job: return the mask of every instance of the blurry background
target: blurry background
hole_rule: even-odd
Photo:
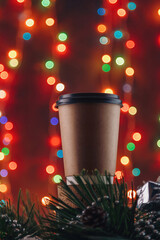
[[[76,92],[102,92],[118,94],[124,103],[121,113],[119,145],[116,177],[120,178],[123,174],[129,184],[133,179],[136,189],[144,181],[156,179],[160,173],[160,97],[159,93],[160,87],[160,5],[159,0],[143,0],[139,1],[117,0],[20,0],[0,0],[0,124],[1,131],[0,140],[0,198],[4,199],[10,197],[14,200],[17,196],[19,188],[26,189],[41,199],[49,193],[56,194],[57,183],[63,175],[63,152],[61,146],[59,127],[58,114],[54,104],[61,94]]]

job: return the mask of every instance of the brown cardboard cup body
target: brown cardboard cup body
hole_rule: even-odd
[[[71,176],[79,174],[84,168],[90,172],[95,169],[98,169],[102,174],[106,169],[110,174],[114,174],[116,169],[117,150],[119,127],[120,105],[116,104],[108,103],[75,103],[73,104],[68,104],[59,106],[59,112],[60,126],[62,142],[65,176]]]

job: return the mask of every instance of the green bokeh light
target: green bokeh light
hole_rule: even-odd
[[[109,64],[103,64],[102,66],[102,70],[105,72],[109,72],[111,68]]]
[[[66,41],[68,37],[66,33],[61,33],[58,35],[58,39],[61,41]]]
[[[125,61],[124,62],[124,58],[120,57],[117,57],[116,60],[116,64],[121,66],[122,65],[123,65]]]
[[[54,66],[54,62],[50,60],[46,62],[45,65],[47,69],[52,69]]]
[[[48,7],[50,4],[50,0],[42,0],[41,3],[43,7]]]
[[[8,148],[4,147],[3,149],[2,147],[1,153],[2,151],[4,155],[8,155],[10,151],[9,150]]]
[[[127,148],[129,151],[133,151],[135,148],[135,144],[131,142],[127,144]]]
[[[160,149],[160,138],[157,142],[157,145]]]
[[[55,175],[53,178],[53,181],[56,183],[60,183],[62,179],[63,178],[59,175]]]

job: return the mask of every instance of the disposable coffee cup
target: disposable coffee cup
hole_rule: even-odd
[[[119,126],[120,109],[122,105],[122,102],[117,95],[112,94],[98,93],[76,93],[72,94],[66,94],[61,96],[57,102],[57,106],[59,110],[59,117],[62,145],[65,175],[68,179],[73,176],[81,173],[82,169],[86,169],[90,175],[94,169],[98,169],[100,173],[104,173],[105,170],[112,175],[114,175],[116,169],[117,151],[118,142]]]

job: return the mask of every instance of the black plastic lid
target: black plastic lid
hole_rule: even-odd
[[[119,96],[114,94],[98,93],[75,93],[71,94],[65,94],[60,96],[58,101],[56,102],[56,106],[57,108],[62,105],[77,103],[89,102],[100,103],[106,103],[117,104],[121,106],[122,108],[122,102],[119,98]]]

